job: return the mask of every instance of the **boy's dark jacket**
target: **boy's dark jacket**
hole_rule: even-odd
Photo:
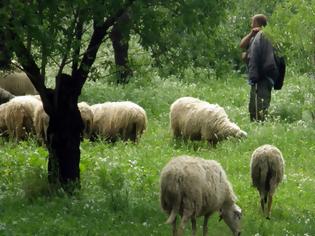
[[[249,80],[250,84],[253,84],[268,77],[274,81],[279,76],[279,72],[277,66],[274,55],[274,50],[272,45],[270,41],[264,36],[262,31],[259,31],[256,35],[252,41],[248,50],[248,72]]]

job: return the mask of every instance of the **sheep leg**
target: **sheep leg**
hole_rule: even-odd
[[[26,132],[24,127],[23,126],[23,121],[20,121],[18,120],[15,127],[10,127],[9,129],[10,139],[13,140],[18,141],[24,139],[26,136]]]
[[[115,143],[117,140],[116,136],[109,136],[111,137],[107,137],[106,140],[107,142],[111,143]]]
[[[260,203],[261,203],[261,207],[263,214],[265,214],[264,205],[264,200],[265,199],[261,198]]]
[[[183,217],[182,217],[178,232],[177,236],[181,236],[185,234],[184,233],[185,226],[189,219],[191,214],[188,215],[186,211],[186,214],[184,211]]]
[[[15,132],[14,131],[16,140],[17,141],[24,139],[26,135],[26,133],[22,127],[16,127]]]
[[[208,232],[208,220],[210,216],[210,214],[206,214],[204,217],[203,232],[203,236],[207,236]]]
[[[264,190],[258,189],[259,190],[260,202],[263,215],[265,215],[265,206],[267,198]]]
[[[181,136],[181,132],[179,128],[177,128],[179,127],[174,125],[172,126],[173,132],[173,137],[175,138],[179,138]]]
[[[194,217],[191,218],[192,228],[192,236],[195,236],[196,234],[196,218]]]
[[[91,142],[95,142],[97,139],[97,134],[93,131],[92,131],[90,136],[90,140]]]
[[[136,142],[137,138],[137,124],[135,123],[131,125],[130,135],[130,139],[132,142]]]
[[[173,222],[172,223],[172,235],[175,236],[176,236],[177,231],[176,228],[176,224],[177,218],[175,215],[175,218]]]
[[[268,196],[268,210],[267,217],[265,218],[270,219],[271,212],[272,200],[272,194],[269,193]]]

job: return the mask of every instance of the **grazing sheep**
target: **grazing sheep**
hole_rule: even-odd
[[[0,107],[0,136],[2,136],[6,134],[7,134],[8,130],[7,126],[5,112],[6,114],[6,107],[5,109],[6,104],[1,104]]]
[[[34,121],[33,121],[36,108],[43,105],[40,101],[30,94],[26,96],[16,96],[6,103],[2,104],[0,114],[2,122],[2,130],[6,130],[11,138],[15,137],[18,141],[19,140],[26,138],[26,133],[35,133]]]
[[[7,102],[16,96],[14,96],[14,95],[4,89],[0,88],[0,104],[6,103]]]
[[[25,95],[27,96],[17,96],[9,101],[7,104],[9,105],[7,106],[13,106],[10,104],[19,104],[17,105],[23,107],[24,111],[24,114],[23,127],[27,132],[31,133],[35,133],[35,127],[34,123],[35,111],[40,107],[42,107],[42,102],[39,100],[34,96],[30,95]]]
[[[172,224],[172,229],[173,235],[183,235],[185,225],[191,218],[192,226],[192,235],[196,235],[196,217],[204,216],[203,235],[207,235],[208,229],[207,223],[210,215],[216,211],[220,211],[220,219],[223,219],[232,231],[234,235],[240,235],[241,209],[235,203],[236,197],[224,171],[220,164],[213,160],[206,160],[198,157],[180,156],[170,161],[162,170],[160,178],[160,201],[162,209],[170,216],[165,223]],[[178,233],[176,229],[176,220],[177,214],[181,214],[181,220]]]
[[[44,110],[43,105],[42,106],[38,106],[35,110],[34,115],[34,121],[35,131],[37,138],[41,143],[43,146],[47,140],[47,130],[49,123],[49,117]]]
[[[22,139],[26,138],[26,134],[28,130],[25,129],[29,126],[27,125],[25,126],[26,123],[30,123],[31,121],[32,120],[27,119],[26,111],[23,105],[19,103],[15,102],[6,102],[8,103],[1,104],[0,107],[0,132],[1,136],[9,136],[10,139],[22,140]]]
[[[89,138],[91,137],[93,122],[93,113],[89,105],[85,102],[81,102],[77,104],[80,111],[82,120],[84,125],[84,127],[83,134],[85,138]]]
[[[197,140],[206,140],[212,143],[217,143],[217,142],[230,136],[239,138],[246,137],[247,133],[239,128],[236,124],[231,122],[228,117],[223,108],[216,104],[210,104],[204,101],[191,97],[182,97],[177,100],[171,105],[170,112],[170,122],[174,137],[179,137],[181,136],[186,139]]]
[[[256,187],[259,192],[260,196],[261,208],[267,219],[270,219],[272,200],[273,195],[279,183],[282,181],[284,173],[284,160],[282,154],[280,150],[274,146],[270,145],[264,145],[259,147],[253,152],[250,163],[251,175],[253,186]],[[268,209],[265,209],[265,205],[268,201]]]
[[[93,119],[93,124],[92,135],[94,136],[99,135],[110,141],[115,141],[119,138],[125,141],[129,139],[135,142],[141,135],[146,128],[147,124],[147,118],[145,110],[137,104],[127,101],[121,102],[108,102],[101,104],[96,104],[91,106],[92,111],[94,116]]]
[[[5,73],[3,71],[0,75],[0,87],[8,91],[14,95],[35,95],[39,93],[37,91],[34,87],[32,83],[26,74],[27,73],[21,72],[16,72]]]

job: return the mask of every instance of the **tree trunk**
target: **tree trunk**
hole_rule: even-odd
[[[79,168],[80,158],[80,143],[82,135],[83,125],[80,113],[77,105],[80,92],[75,83],[77,81],[69,75],[61,74],[59,78],[56,81],[56,89],[49,95],[49,99],[52,105],[53,109],[52,113],[50,115],[49,126],[47,132],[47,145],[49,153],[48,168],[48,179],[51,184],[61,184],[65,191],[71,194],[75,188],[80,187],[80,172]]]
[[[110,34],[110,37],[114,51],[115,59],[115,63],[118,70],[118,76],[117,83],[126,83],[128,82],[128,78],[132,75],[132,71],[129,66],[128,63],[128,54],[130,34],[130,20],[129,13],[125,12],[119,19],[116,25],[114,25]]]
[[[12,55],[12,53],[8,47],[8,46],[6,43],[8,40],[9,42],[8,37],[9,37],[6,31],[3,29],[4,30],[0,30],[0,69],[6,69],[10,66]]]

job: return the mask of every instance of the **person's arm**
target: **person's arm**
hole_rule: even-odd
[[[252,29],[251,32],[244,37],[242,39],[240,43],[240,48],[246,49],[247,48],[248,48],[251,38],[255,36],[257,33],[258,32],[260,31],[260,27],[256,27]]]

